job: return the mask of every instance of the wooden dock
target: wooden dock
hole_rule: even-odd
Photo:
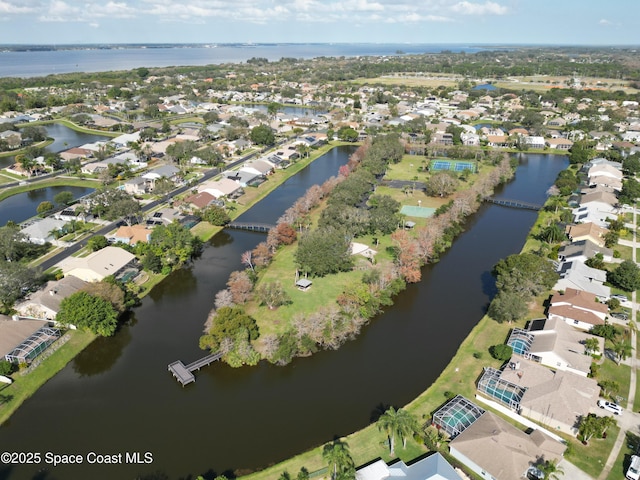
[[[222,353],[215,353],[202,358],[185,366],[182,361],[178,360],[168,365],[168,369],[176,379],[183,386],[195,381],[195,377],[193,372],[218,360],[222,357]]]
[[[516,200],[497,198],[490,198],[485,199],[486,202],[508,207],[515,208],[533,210],[538,211],[542,209],[542,205]]]
[[[226,225],[227,228],[245,230],[263,232],[269,232],[270,229],[275,228],[275,225],[271,224],[250,222],[232,222]]]

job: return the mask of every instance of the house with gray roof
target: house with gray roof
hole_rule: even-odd
[[[27,237],[29,242],[36,244],[42,245],[53,240],[52,231],[60,231],[66,223],[64,220],[59,220],[52,217],[41,219],[37,219],[20,231]]]
[[[0,314],[0,358],[15,364],[26,363],[30,363],[52,343],[61,335],[58,330],[50,326],[50,322],[38,320],[22,319],[16,316],[12,318]]]
[[[563,291],[569,288],[586,291],[593,294],[600,300],[604,302],[610,298],[611,292],[610,287],[603,285],[606,281],[606,272],[586,266],[583,262],[575,261],[566,261],[561,264],[558,271],[560,278],[553,288],[555,291]]]
[[[224,173],[225,178],[232,180],[237,183],[242,187],[246,187],[250,185],[257,185],[265,181],[265,177],[263,175],[247,170],[241,169],[237,171],[228,171]]]
[[[355,479],[358,480],[391,480],[395,479],[410,480],[462,480],[462,478],[438,451],[432,455],[407,465],[401,459],[389,465],[381,459],[357,469]]]
[[[60,308],[60,304],[63,299],[82,289],[88,283],[76,277],[70,276],[56,281],[50,281],[41,289],[34,293],[29,294],[28,297],[14,307],[17,312],[22,316],[37,319],[54,321]]]
[[[574,261],[584,262],[588,259],[592,258],[597,254],[602,254],[604,262],[613,262],[613,250],[605,247],[601,247],[589,240],[581,240],[562,247],[558,252],[558,257],[560,262],[570,261]]]

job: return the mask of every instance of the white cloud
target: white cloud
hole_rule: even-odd
[[[608,20],[603,18],[597,23],[601,24],[599,25],[610,26],[614,24],[612,22]]]
[[[21,2],[17,5],[10,1],[0,0],[0,14],[23,14],[32,13],[34,10],[34,8],[24,5],[24,2]]]
[[[451,10],[456,13],[464,15],[503,15],[509,12],[507,7],[491,1],[487,1],[483,4],[469,2],[465,0],[458,3],[452,6]]]

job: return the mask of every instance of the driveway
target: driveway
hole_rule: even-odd
[[[562,459],[557,466],[561,467],[565,474],[560,477],[564,479],[577,480],[594,480],[593,478],[565,459]]]

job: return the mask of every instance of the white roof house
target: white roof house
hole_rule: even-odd
[[[220,178],[222,179],[202,183],[198,188],[198,193],[206,192],[216,198],[227,197],[239,192],[242,188],[239,184],[234,181],[227,178]]]
[[[30,225],[22,229],[21,233],[27,236],[29,242],[42,245],[49,241],[53,240],[51,232],[55,230],[60,230],[67,223],[63,220],[58,220],[49,216],[48,218],[40,219],[35,221]]]
[[[111,275],[116,275],[126,267],[134,262],[136,256],[121,248],[108,246],[85,257],[69,257],[62,265],[62,269],[65,276],[71,275],[87,282],[95,282],[100,281]]]

